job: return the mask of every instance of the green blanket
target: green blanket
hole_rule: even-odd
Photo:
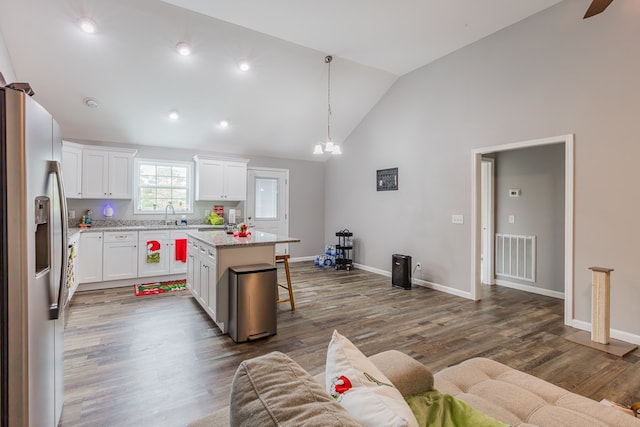
[[[412,396],[406,399],[411,409],[417,420],[420,427],[503,427],[508,425],[498,421],[476,410],[466,403],[450,395],[441,393],[435,389],[418,395]]]

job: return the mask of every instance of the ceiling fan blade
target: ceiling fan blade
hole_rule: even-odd
[[[586,13],[583,19],[585,19],[603,12],[612,2],[614,0],[593,0]]]

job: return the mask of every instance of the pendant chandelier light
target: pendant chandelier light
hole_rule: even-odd
[[[332,113],[331,108],[331,68],[332,56],[326,56],[324,59],[328,66],[328,89],[327,130],[327,141],[323,144],[316,144],[314,150],[313,154],[317,155],[321,155],[326,152],[328,152],[335,155],[342,154],[341,151],[340,145],[334,143],[331,138],[331,117]]]

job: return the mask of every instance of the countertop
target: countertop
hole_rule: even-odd
[[[280,236],[270,233],[259,231],[251,231],[251,235],[247,237],[235,237],[231,234],[228,234],[224,231],[189,231],[188,236],[207,244],[219,248],[238,246],[250,246],[273,245],[277,243],[291,243],[300,242],[300,239],[287,236]]]
[[[138,225],[116,226],[101,226],[84,228],[72,227],[68,228],[68,236],[72,236],[77,233],[84,232],[96,232],[141,231],[153,231],[168,230],[172,231],[174,230],[183,231],[218,230],[224,230],[225,225],[194,224],[189,225]]]

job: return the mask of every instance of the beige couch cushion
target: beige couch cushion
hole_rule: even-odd
[[[433,389],[434,377],[430,370],[424,365],[405,353],[395,350],[388,350],[368,357],[374,364],[390,381],[400,392],[405,398],[425,392]],[[326,390],[325,377],[325,373],[323,372],[314,376],[314,379],[322,385]]]
[[[410,356],[397,350],[389,350],[368,357],[382,372],[401,393],[405,398],[425,392],[433,389],[434,381],[433,375],[427,367]]]
[[[501,421],[514,425],[523,426],[527,425],[580,427],[587,426],[619,426],[640,427],[640,420],[587,398],[575,394],[547,382],[494,361],[482,358],[474,358],[438,372],[435,376],[435,388],[441,392],[450,394],[468,403],[478,410]]]
[[[266,355],[244,361],[239,366],[233,379],[229,410],[231,426],[341,426],[354,427],[359,425],[341,405],[333,400],[313,377],[285,354],[278,352],[273,352]]]

